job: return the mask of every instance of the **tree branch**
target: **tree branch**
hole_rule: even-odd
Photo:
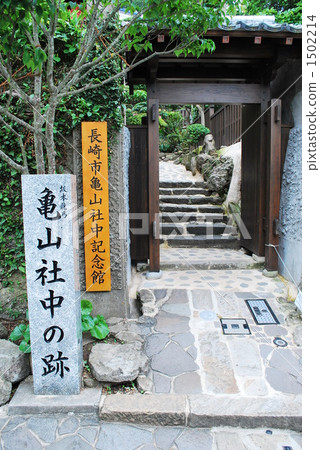
[[[100,56],[93,61],[87,63],[83,63],[83,58],[79,59],[78,63],[75,62],[68,74],[66,78],[59,84],[58,89],[59,95],[66,86],[69,91],[71,86],[75,84],[79,77],[80,72],[84,73],[87,69],[91,71],[91,68],[96,67],[101,63],[103,63],[105,56],[109,54],[113,47],[115,47],[125,34],[130,27],[144,14],[154,7],[152,5],[142,10],[137,14],[124,26],[122,30],[108,47],[104,50]],[[86,54],[90,51],[96,39],[94,39],[87,48]],[[92,15],[89,24],[95,26]],[[65,82],[68,76],[69,81]],[[116,13],[114,10],[111,14]],[[97,38],[98,34],[95,35]]]
[[[28,174],[29,173],[27,169],[23,166],[18,164],[12,159],[7,155],[0,149],[0,158],[2,159],[9,164],[12,168],[16,170],[20,173],[24,174]]]
[[[1,113],[7,116],[15,122],[21,125],[29,130],[33,133],[35,132],[35,130],[33,126],[16,116],[8,111],[0,105],[0,113]]]
[[[84,87],[70,91],[65,90],[59,93],[57,97],[60,101],[65,95],[73,96],[77,95],[83,92],[90,90],[95,89],[107,84],[116,79],[121,78],[134,68],[146,62],[156,56],[162,55],[164,56],[171,55],[174,51],[182,49],[187,48],[188,44],[185,44],[180,46],[180,45],[170,50],[163,52],[155,52],[141,60],[131,65],[115,75],[97,84],[90,83]],[[82,75],[81,78],[82,80]]]
[[[91,49],[96,39],[92,39],[95,34],[95,24],[97,15],[101,1],[98,0],[94,7],[94,9],[88,22],[85,35],[80,45],[80,48],[77,55],[76,59],[71,68],[62,81],[57,85],[57,91],[60,92],[66,85],[69,81],[73,79],[74,75],[76,74],[76,70],[81,64],[88,53]]]
[[[0,56],[0,73],[1,73],[3,77],[13,89],[14,90],[18,93],[23,100],[31,104],[33,104],[33,102],[32,98],[25,93],[10,75],[10,74],[3,59],[1,53]]]
[[[17,137],[21,151],[24,163],[23,166],[20,166],[16,163],[7,155],[3,152],[2,153],[8,158],[16,165],[15,169],[18,171],[17,166],[21,167],[23,170],[18,170],[22,173],[26,173],[27,174],[29,173],[26,152],[25,147],[23,143],[21,135],[8,123],[0,116],[0,121]],[[4,157],[1,158],[5,159]]]

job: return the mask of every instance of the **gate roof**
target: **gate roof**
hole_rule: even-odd
[[[258,83],[267,84],[275,77],[277,69],[289,60],[296,60],[301,66],[302,40],[302,27],[286,24],[277,24],[269,18],[263,17],[263,21],[258,17],[246,17],[241,20],[237,16],[227,25],[222,25],[218,28],[209,30],[205,35],[208,39],[213,39],[216,45],[216,50],[211,54],[207,53],[198,58],[189,56],[162,55],[156,56],[147,62],[133,69],[128,75],[128,85],[157,81],[167,81],[225,83]],[[169,43],[168,31],[164,30],[159,33],[164,36],[164,42],[159,42],[158,35],[152,41],[154,51],[163,51]],[[127,53],[127,61],[130,63],[136,55],[134,51]]]

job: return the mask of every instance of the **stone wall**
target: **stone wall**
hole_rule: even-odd
[[[297,285],[301,288],[302,278],[302,92],[296,93],[291,103],[291,110],[294,122],[294,126],[290,131],[289,139],[287,148],[281,187],[280,211],[279,218],[280,225],[279,252],[284,264],[279,260],[279,273],[290,281],[294,280]]]
[[[291,124],[293,119],[291,107],[291,103],[296,94],[302,90],[302,80],[301,75],[302,73],[301,60],[288,61],[288,62],[280,67],[277,71],[275,79],[272,81],[270,86],[271,92],[271,98],[281,98],[282,105],[282,109],[281,118],[283,124]]]
[[[294,280],[297,285],[301,287],[302,273],[302,166],[301,160],[302,156],[302,81],[301,77],[302,69],[301,60],[289,60],[277,70],[276,78],[271,82],[271,98],[281,98],[282,104],[282,112],[281,119],[283,124],[294,125],[290,132],[285,161],[281,189],[280,209],[279,220],[279,252],[284,264],[279,260],[279,273],[290,281]]]
[[[80,263],[80,268],[81,298],[87,299],[91,301],[93,305],[93,315],[102,314],[107,318],[114,317],[129,317],[129,305],[128,284],[130,280],[130,269],[131,265],[130,258],[129,233],[128,227],[129,223],[127,219],[129,210],[128,191],[128,167],[130,144],[130,136],[128,128],[123,128],[121,132],[116,134],[109,142],[109,156],[110,160],[109,169],[109,206],[110,240],[111,278],[111,292],[85,292],[85,271],[84,254],[82,204],[83,206],[82,179],[81,134],[81,129],[76,129],[73,133],[73,154],[74,168],[73,172],[77,175],[77,185],[79,216],[79,231],[80,247],[79,251]]]

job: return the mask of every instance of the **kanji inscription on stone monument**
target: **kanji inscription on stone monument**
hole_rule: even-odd
[[[26,266],[30,331],[34,386],[34,394],[51,395],[66,395],[80,393],[82,370],[82,343],[79,282],[78,249],[78,225],[76,219],[77,208],[76,201],[76,180],[74,175],[22,175],[23,208]]]

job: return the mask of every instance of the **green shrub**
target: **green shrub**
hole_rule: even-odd
[[[144,113],[138,113],[134,114],[132,110],[127,110],[127,117],[126,115],[127,121],[127,125],[141,125],[142,123],[142,118],[147,115]]]
[[[177,111],[169,111],[163,110],[159,119],[160,150],[162,151],[173,152],[180,148],[182,140],[182,131],[183,119],[181,113]]]
[[[183,118],[180,112],[176,111],[167,111],[163,110],[162,112],[161,110],[161,117],[164,121],[165,125],[160,123],[160,136],[166,137],[167,136],[173,134],[180,134],[182,130],[183,120]]]
[[[159,147],[160,152],[164,153],[168,152],[169,154],[171,146],[169,142],[165,140],[160,140]]]
[[[206,134],[210,134],[210,129],[200,124],[191,124],[186,128],[185,133],[184,140],[186,140],[188,144],[193,145],[197,145],[204,138]]]

